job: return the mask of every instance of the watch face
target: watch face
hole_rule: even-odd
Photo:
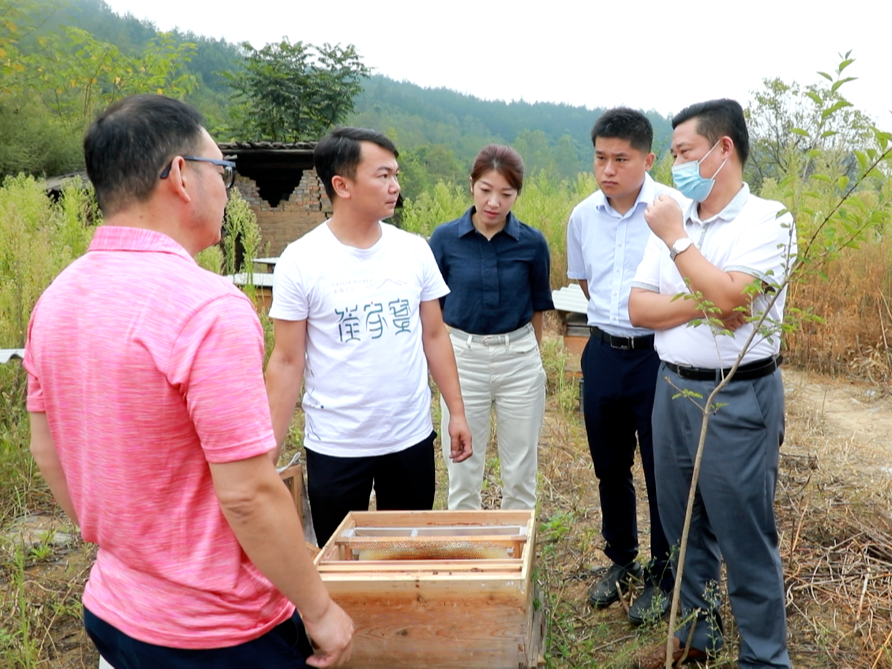
[[[689,248],[693,244],[693,240],[689,237],[685,237],[677,240],[672,246],[670,253],[670,257],[673,261],[676,256]]]

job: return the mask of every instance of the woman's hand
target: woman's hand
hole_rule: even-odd
[[[470,430],[463,413],[458,415],[450,414],[450,418],[448,428],[451,444],[450,458],[455,464],[464,461],[472,455],[472,440]]]

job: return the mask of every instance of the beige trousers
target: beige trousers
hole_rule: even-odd
[[[450,335],[456,360],[466,416],[472,435],[473,455],[466,461],[455,464],[449,458],[451,444],[448,433],[449,411],[442,400],[441,442],[449,476],[448,509],[480,509],[482,486],[493,410],[496,418],[498,451],[503,491],[501,507],[505,509],[529,509],[535,507],[538,445],[545,408],[545,375],[537,342],[531,326],[527,332],[509,337],[490,337],[500,342],[493,344],[479,342],[479,337],[460,336],[454,332]]]

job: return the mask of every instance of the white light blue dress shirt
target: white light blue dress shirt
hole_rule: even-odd
[[[587,309],[587,323],[615,336],[635,337],[653,334],[652,330],[632,326],[629,320],[628,301],[633,279],[644,254],[651,232],[643,216],[645,208],[662,192],[678,200],[683,212],[691,202],[674,189],[656,182],[647,173],[635,204],[623,216],[613,209],[602,192],[597,191],[576,206],[570,216],[567,234],[568,275],[570,279],[587,281],[590,298]]]

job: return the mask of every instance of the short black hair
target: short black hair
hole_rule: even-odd
[[[396,159],[399,155],[396,146],[390,139],[380,132],[371,129],[352,127],[337,127],[319,141],[314,151],[314,163],[317,174],[323,183],[327,196],[333,200],[335,195],[331,180],[335,175],[351,179],[355,178],[357,167],[361,160],[361,142],[371,142],[392,153]]]
[[[84,136],[84,150],[87,173],[94,187],[99,205],[106,217],[133,203],[146,201],[150,196],[167,162],[177,155],[192,154],[200,147],[204,119],[199,112],[186,103],[160,95],[143,94],[128,97],[116,102],[99,114]]]
[[[696,132],[704,137],[714,146],[723,136],[729,136],[733,142],[742,166],[746,163],[749,153],[749,137],[743,109],[737,101],[730,99],[718,99],[690,105],[677,114],[672,120],[673,130],[679,125],[691,119],[697,118]]]
[[[651,124],[644,114],[639,111],[625,107],[618,107],[606,111],[597,119],[591,131],[591,136],[593,147],[598,137],[623,139],[628,141],[632,147],[646,154],[651,152],[653,140],[653,129]]]

